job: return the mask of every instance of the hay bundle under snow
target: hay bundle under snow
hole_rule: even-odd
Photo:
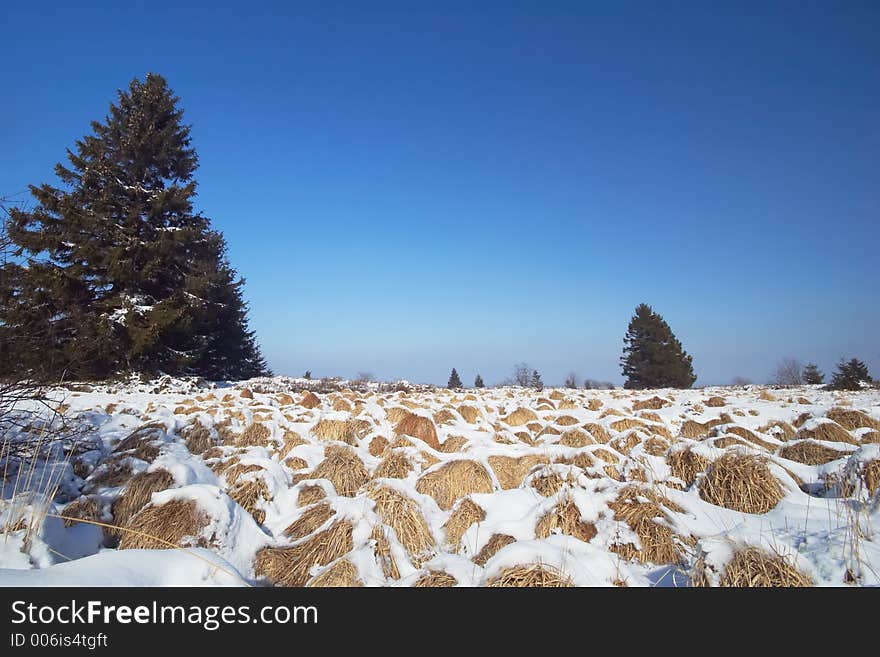
[[[330,445],[325,450],[325,457],[307,478],[312,479],[324,478],[329,480],[336,490],[337,494],[349,497],[353,497],[357,492],[369,479],[369,475],[363,463],[351,447],[345,446]]]
[[[297,499],[297,505],[300,507],[304,507],[326,498],[326,494],[322,487],[317,485],[304,485],[299,491]]]
[[[356,419],[340,420],[324,419],[315,424],[310,431],[322,441],[335,441],[344,442],[350,445],[356,445],[358,440],[366,436],[371,431],[372,426],[368,421]]]
[[[186,427],[181,431],[181,435],[184,439],[188,451],[193,454],[203,454],[215,445],[211,435],[211,430],[198,422],[194,422]]]
[[[450,546],[458,546],[462,537],[469,527],[475,523],[481,522],[485,519],[486,515],[484,510],[470,499],[464,499],[456,508],[452,513],[444,526],[446,544]]]
[[[537,415],[530,409],[520,407],[511,413],[506,417],[501,418],[503,422],[504,422],[510,426],[520,426],[539,419]]]
[[[198,507],[194,500],[172,500],[163,504],[147,506],[133,516],[125,526],[126,531],[121,531],[119,549],[166,549],[180,547],[206,546],[206,541],[200,535],[203,529],[208,525],[209,519]]]
[[[794,461],[810,465],[822,465],[841,458],[848,456],[848,452],[841,451],[816,442],[811,440],[804,440],[788,444],[779,451],[779,456],[788,460]]]
[[[420,577],[412,586],[418,588],[429,587],[455,587],[458,583],[455,577],[443,571],[435,571],[431,570]]]
[[[421,476],[417,482],[416,487],[418,492],[432,497],[441,509],[449,510],[457,500],[473,493],[493,493],[492,479],[486,470],[480,463],[470,460],[455,460],[448,462],[439,468]]]
[[[100,506],[94,497],[86,496],[82,496],[66,505],[61,513],[65,527],[70,527],[77,523],[77,520],[83,520],[96,521],[100,519],[101,515],[101,510]]]
[[[827,418],[833,421],[845,429],[852,431],[861,428],[868,428],[876,430],[880,430],[880,421],[874,419],[870,416],[862,411],[839,408],[832,408],[826,415]]]
[[[527,474],[536,466],[548,463],[547,457],[540,455],[528,455],[517,458],[506,456],[493,455],[489,457],[488,461],[497,478],[502,489],[511,489],[519,487]]]
[[[605,428],[596,423],[587,423],[583,425],[583,429],[587,431],[593,438],[596,442],[603,443],[607,443],[611,440],[611,436]]]
[[[384,577],[396,580],[400,578],[399,570],[391,549],[391,544],[387,534],[388,528],[381,524],[377,524],[372,528],[371,537],[373,544],[374,557],[381,567]]]
[[[780,555],[769,553],[761,549],[750,547],[736,552],[732,560],[724,567],[724,571],[717,583],[722,587],[812,587],[812,581]],[[710,586],[711,583],[702,558],[697,560],[690,576],[691,586]]]
[[[558,444],[564,446],[575,448],[586,447],[584,446],[595,444],[595,442],[591,436],[586,432],[580,429],[569,429],[562,434],[559,440]]]
[[[552,470],[536,475],[531,480],[531,485],[542,497],[549,497],[554,495],[562,489],[564,482],[562,478],[557,472]]]
[[[391,478],[402,479],[407,477],[412,470],[413,466],[406,455],[402,450],[391,450],[379,464],[376,469],[374,475],[377,478]]]
[[[377,436],[371,440],[369,446],[369,453],[373,456],[378,457],[382,455],[388,447],[390,443],[384,436]]]
[[[474,563],[480,566],[484,566],[497,552],[516,541],[515,537],[505,534],[494,533],[489,540],[482,548],[472,559]]]
[[[811,429],[804,425],[793,438],[800,439],[809,439],[833,442],[841,442],[855,445],[859,442],[845,429],[834,422],[829,421],[816,423]]]
[[[633,411],[646,410],[658,410],[666,406],[670,405],[670,402],[655,395],[652,398],[637,400],[633,403]]]
[[[394,434],[401,436],[409,436],[421,440],[434,449],[440,451],[440,446],[436,431],[434,424],[430,418],[412,413],[409,413],[394,426]]]
[[[306,391],[303,395],[299,402],[299,405],[309,409],[315,408],[321,405],[321,400],[317,395],[310,391]]]
[[[363,581],[360,578],[357,569],[354,564],[347,559],[343,558],[338,560],[334,563],[326,568],[320,573],[307,583],[307,587],[332,587],[341,588],[364,587]]]
[[[540,564],[532,564],[530,565],[520,565],[505,569],[498,575],[488,581],[488,587],[570,587],[574,586],[569,576],[549,566]]]
[[[336,522],[328,528],[291,547],[272,547],[264,548],[257,553],[254,565],[255,573],[258,577],[265,578],[276,585],[302,587],[308,582],[310,569],[315,566],[325,566],[345,555],[353,549],[353,527],[349,521],[344,520]]]
[[[639,538],[640,548],[631,543],[616,543],[609,548],[625,559],[636,559],[643,563],[669,564],[681,562],[682,558],[680,542],[670,528],[656,521],[666,517],[664,506],[672,506],[677,510],[681,509],[671,504],[668,500],[662,500],[653,491],[632,486],[628,486],[620,491],[615,501],[609,504],[609,508],[614,512],[614,519],[626,523]]]
[[[557,532],[571,536],[588,543],[597,533],[594,524],[582,521],[580,511],[575,503],[569,499],[558,504],[549,512],[544,515],[538,522],[535,529],[536,538],[546,538]]]
[[[164,470],[157,470],[152,472],[142,472],[132,477],[123,492],[113,503],[111,509],[114,524],[118,526],[126,526],[135,514],[139,512],[143,507],[149,503],[153,494],[171,488],[174,484],[174,478],[170,473]],[[109,534],[114,535],[115,530],[107,530]]]
[[[384,523],[393,529],[398,539],[407,551],[414,565],[420,566],[423,560],[430,557],[435,545],[435,541],[417,504],[411,499],[402,493],[389,486],[379,486],[372,487],[368,495],[374,502],[377,513]]]
[[[461,405],[458,409],[459,414],[463,417],[466,422],[470,424],[476,424],[480,416],[480,412],[476,407],[469,405]]]
[[[733,434],[751,443],[769,451],[774,451],[778,446],[761,438],[756,434],[748,429],[737,425],[729,425],[723,430],[727,433]]]
[[[672,474],[685,483],[688,487],[693,484],[698,474],[705,472],[711,463],[709,459],[695,452],[690,447],[683,449],[677,449],[669,452],[666,459]]]
[[[440,445],[440,451],[447,453],[454,453],[462,451],[469,441],[466,437],[458,435],[447,437],[447,439]]]
[[[265,481],[261,478],[253,478],[237,481],[234,485],[228,492],[229,497],[237,503],[249,513],[254,519],[259,526],[265,521],[265,511],[261,506],[262,502],[270,498],[268,488]]]
[[[765,459],[754,455],[737,453],[731,451],[714,461],[703,478],[699,481],[699,492],[702,499],[712,504],[745,513],[762,514],[774,508],[785,495],[780,484],[771,472]]]
[[[236,436],[235,441],[235,445],[240,447],[251,446],[266,446],[271,433],[269,427],[259,422],[253,422],[246,427],[241,433]]]

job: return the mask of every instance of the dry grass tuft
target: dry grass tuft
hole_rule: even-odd
[[[437,503],[441,509],[449,510],[457,500],[473,493],[493,493],[492,479],[486,470],[480,463],[470,460],[455,460],[447,463],[436,470],[423,475],[417,482],[416,488],[419,493],[430,495]]]
[[[646,429],[649,427],[643,422],[634,418],[624,418],[611,423],[610,427],[616,431],[621,432],[636,428]]]
[[[553,471],[535,476],[531,482],[532,487],[543,497],[549,497],[555,495],[562,489],[564,482],[560,475]]]
[[[344,412],[348,413],[352,412],[353,408],[352,404],[345,399],[340,397],[333,399],[332,407],[334,411],[340,412]]]
[[[341,420],[324,419],[315,424],[311,431],[319,440],[326,441],[335,441],[344,442],[350,445],[356,445],[358,440],[366,436],[373,427],[368,421],[355,419]]]
[[[686,420],[681,426],[679,432],[679,436],[691,439],[701,439],[707,437],[710,433],[712,426],[710,423],[702,423],[692,420]]]
[[[276,548],[270,547],[262,549],[257,553],[254,566],[256,575],[267,579],[272,583],[284,586],[303,587],[309,579],[309,570],[314,566],[324,566],[345,555],[353,549],[352,526],[349,521],[338,521],[328,528],[291,547]]]
[[[284,534],[294,539],[300,539],[311,534],[334,516],[335,512],[327,501],[307,508],[301,515],[284,530]]]
[[[575,425],[579,423],[578,419],[572,416],[568,415],[561,415],[555,419],[554,423],[560,426],[570,426]]]
[[[723,435],[713,439],[711,444],[715,447],[722,449],[735,445],[748,447],[749,445],[747,442],[738,437],[730,435]]]
[[[632,431],[622,436],[618,437],[612,440],[610,444],[614,449],[623,454],[627,455],[631,452],[633,448],[642,443],[642,439],[638,431]]]
[[[762,389],[759,393],[758,398],[765,401],[777,401],[777,398],[766,390]]]
[[[466,422],[470,424],[476,424],[480,416],[480,412],[476,407],[469,405],[462,405],[457,409]]]
[[[610,549],[626,560],[635,559],[643,563],[671,564],[680,562],[682,558],[680,545],[675,541],[676,536],[669,528],[656,522],[655,519],[665,518],[666,514],[661,502],[669,503],[650,490],[642,489],[635,486],[628,486],[620,491],[615,501],[609,504],[609,508],[614,512],[614,519],[626,523],[637,535],[641,544],[641,549],[630,543],[610,545]]]
[[[756,430],[760,433],[764,433],[775,437],[780,440],[785,441],[789,440],[795,437],[796,433],[795,429],[785,421],[773,420],[762,426]]]
[[[469,499],[464,499],[456,508],[452,513],[444,526],[446,544],[452,546],[458,546],[464,534],[471,525],[485,520],[485,511],[478,505]]]
[[[812,581],[785,560],[782,556],[768,553],[756,548],[748,548],[737,552],[733,559],[727,565],[719,583],[723,587],[812,587]],[[708,581],[697,577],[697,581],[704,584]]]
[[[779,456],[789,460],[810,465],[822,465],[844,457],[849,456],[847,452],[840,451],[810,440],[805,440],[789,444],[782,448],[779,452]]]
[[[324,478],[329,480],[333,485],[338,495],[353,497],[358,491],[369,479],[369,475],[363,463],[351,447],[331,445],[325,449],[325,457],[307,478],[313,479]]]
[[[150,502],[153,493],[162,491],[171,488],[174,484],[174,477],[164,469],[151,472],[142,472],[132,477],[126,486],[125,490],[113,503],[111,509],[114,524],[118,526],[126,526],[133,517],[146,505]],[[108,530],[112,535],[115,530]]]
[[[375,541],[374,550],[374,556],[382,568],[383,574],[386,578],[395,579],[399,579],[400,575],[399,570],[391,550],[391,545],[386,535],[387,528],[381,524],[377,524],[372,528],[371,539]]]
[[[861,428],[868,428],[876,430],[880,430],[880,421],[874,419],[862,411],[839,408],[833,408],[826,413],[826,417],[832,420],[842,427],[850,431]]]
[[[406,408],[397,406],[386,409],[386,417],[393,425],[398,423],[410,414],[410,411]]]
[[[728,452],[713,462],[699,484],[699,492],[702,499],[712,504],[745,513],[762,514],[774,508],[784,496],[781,485],[771,472],[765,459],[758,456]]]
[[[309,587],[332,587],[341,588],[364,587],[363,581],[360,578],[356,567],[347,559],[340,559],[312,579],[306,586]]]
[[[743,427],[736,425],[731,425],[725,428],[726,433],[734,434],[747,441],[771,452],[775,451],[778,446],[760,438],[753,432]]]
[[[655,395],[651,398],[640,400],[636,400],[633,404],[633,411],[646,410],[658,410],[666,406],[671,405],[669,401]]]
[[[389,452],[377,467],[374,474],[375,478],[390,478],[403,479],[407,477],[412,469],[412,465],[404,452],[396,450]]]
[[[308,409],[312,409],[320,406],[321,402],[320,398],[312,392],[306,391],[303,395],[298,404],[303,407]]]
[[[381,456],[389,446],[389,442],[384,436],[377,436],[372,439],[369,445],[369,452],[372,456],[377,457]]]
[[[593,398],[588,401],[587,408],[591,411],[597,411],[603,406],[603,402],[597,398]]]
[[[266,446],[267,440],[271,435],[271,431],[268,426],[258,422],[254,422],[247,426],[235,439],[235,444],[240,447],[249,446]]]
[[[440,451],[440,446],[434,423],[429,418],[411,413],[409,413],[394,426],[394,434],[409,436],[423,441],[433,449]]]
[[[569,447],[578,448],[584,447],[595,443],[591,435],[580,429],[570,429],[562,434],[558,444]]]
[[[833,422],[824,422],[819,424],[813,429],[801,428],[794,437],[797,439],[809,439],[826,441],[831,442],[840,442],[854,445],[859,443],[846,429]]]
[[[572,465],[584,469],[591,468],[595,463],[590,451],[586,450],[577,453],[572,456],[557,457],[553,462],[568,465]],[[596,452],[602,452],[609,455],[611,454],[604,449],[600,449]]]
[[[433,414],[433,420],[436,425],[450,424],[456,422],[457,418],[454,413],[447,409],[441,409]]]
[[[645,452],[653,456],[661,457],[665,455],[670,446],[668,442],[660,437],[653,436],[644,442],[644,446]]]
[[[571,578],[567,575],[553,568],[539,564],[521,565],[506,569],[487,583],[489,587],[574,587]]]
[[[880,459],[875,459],[865,463],[863,474],[865,480],[865,484],[870,494],[874,495],[880,487]]]
[[[468,438],[457,435],[448,437],[441,445],[439,451],[446,453],[453,453],[460,452],[468,443]]]
[[[101,515],[101,509],[94,497],[83,496],[66,505],[60,515],[64,520],[64,526],[68,528],[76,524],[76,520],[89,520],[96,521],[100,519]]]
[[[284,464],[292,470],[302,470],[308,468],[308,462],[304,458],[296,456],[291,456],[284,459]]]
[[[302,487],[299,491],[297,499],[297,505],[300,507],[308,506],[326,498],[326,494],[322,487],[315,485],[307,485]]]
[[[508,545],[517,541],[514,537],[506,534],[500,534],[496,533],[491,536],[489,540],[478,553],[471,559],[474,563],[480,566],[484,566],[495,554]]]
[[[520,407],[501,420],[511,426],[520,426],[530,422],[539,420],[538,416],[530,409]]]
[[[185,444],[189,452],[193,454],[203,454],[215,445],[212,438],[210,429],[198,422],[194,422],[186,427],[181,432],[181,436],[185,439]]]
[[[576,410],[581,408],[581,405],[574,401],[570,399],[564,399],[560,401],[558,408],[560,410]]]
[[[603,448],[599,448],[588,452],[592,455],[607,463],[616,464],[620,461],[619,457],[610,451]]]
[[[704,402],[705,406],[712,407],[722,407],[726,405],[726,402],[724,398],[719,396],[711,396]]]
[[[567,500],[556,505],[553,510],[544,515],[538,522],[535,529],[536,538],[546,538],[557,531],[588,543],[598,532],[592,523],[582,521],[580,511],[573,501]]]
[[[269,498],[269,493],[268,488],[264,480],[260,479],[251,479],[237,482],[228,492],[228,495],[250,514],[260,526],[265,520],[265,511],[259,507],[261,500],[265,500]]]
[[[210,520],[198,508],[195,501],[173,500],[164,504],[147,506],[132,517],[124,526],[135,531],[121,531],[119,549],[167,549],[173,546],[188,547],[205,545],[205,541],[198,537]]]
[[[430,571],[422,576],[412,585],[417,588],[428,587],[453,587],[458,584],[457,580],[451,575],[443,571]]]
[[[430,557],[435,543],[434,539],[417,503],[402,493],[388,486],[376,486],[367,494],[375,503],[377,513],[384,523],[395,531],[397,538],[410,555],[411,560],[416,567],[420,566],[423,560]]]
[[[519,487],[525,477],[536,465],[549,463],[547,457],[538,455],[528,455],[517,458],[505,456],[496,456],[488,457],[488,461],[497,478],[502,489],[510,489]]]
[[[601,425],[594,423],[588,423],[582,426],[593,438],[596,442],[603,443],[608,443],[612,436]]]

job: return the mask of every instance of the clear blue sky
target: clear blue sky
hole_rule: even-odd
[[[738,374],[763,382],[783,355],[816,361],[827,371],[842,356],[859,356],[880,376],[880,258],[880,4],[873,2],[403,2],[297,3],[7,2],[0,9],[4,32],[0,52],[4,97],[0,110],[0,193],[11,194],[33,183],[54,181],[52,167],[94,119],[103,118],[116,89],[150,70],[162,73],[182,100],[201,161],[197,205],[227,236],[232,263],[246,278],[252,325],[277,373],[348,376],[362,369],[380,377],[443,382],[454,365],[469,384],[478,370],[492,384],[523,359],[541,370],[547,383],[561,382],[566,372],[621,382],[618,356],[633,307],[645,300],[663,314],[693,357],[700,384],[725,383]]]

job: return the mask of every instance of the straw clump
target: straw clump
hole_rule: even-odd
[[[592,523],[582,521],[580,511],[573,501],[568,500],[559,504],[541,518],[536,525],[535,534],[537,538],[547,538],[552,534],[558,532],[574,537],[588,543],[598,532]]]
[[[440,445],[434,424],[430,418],[414,414],[415,413],[409,413],[399,421],[394,428],[395,435],[403,435],[413,437],[423,441],[433,449],[440,451]]]
[[[353,550],[353,527],[349,521],[337,521],[328,528],[291,547],[265,547],[257,553],[254,565],[256,575],[278,585],[296,587],[303,587],[309,579],[310,569],[315,566],[325,566]]]
[[[673,475],[682,481],[689,487],[693,484],[698,474],[706,471],[710,463],[709,459],[695,452],[690,448],[671,451],[667,457],[667,462]]]
[[[658,410],[671,404],[668,401],[656,395],[650,398],[641,400],[636,400],[633,404],[633,411],[646,410]]]
[[[321,401],[319,397],[314,393],[307,390],[303,395],[298,404],[303,407],[308,409],[312,409],[317,407],[321,405]]]
[[[114,524],[118,526],[126,526],[133,516],[149,503],[153,493],[162,491],[172,487],[174,483],[174,478],[170,473],[164,470],[155,470],[157,471],[139,473],[131,478],[124,491],[113,503],[111,509]]]
[[[313,479],[324,478],[329,480],[336,490],[337,494],[349,497],[353,497],[358,491],[369,479],[369,475],[363,463],[351,447],[331,445],[325,449],[325,457],[307,478]]]
[[[404,452],[399,450],[393,450],[387,454],[377,467],[374,474],[375,478],[390,478],[403,479],[407,477],[412,469],[412,465]]]
[[[472,559],[474,563],[480,566],[484,566],[495,554],[508,545],[517,541],[514,537],[506,534],[494,533],[489,540],[482,548]]]
[[[584,447],[595,443],[592,437],[586,432],[580,429],[570,429],[563,433],[560,438],[558,444],[569,447],[576,448]]]
[[[772,554],[757,548],[750,547],[738,551],[733,558],[725,567],[724,572],[719,581],[720,587],[812,587],[812,581],[780,555]],[[709,585],[709,580],[702,571],[703,563],[698,561],[692,581],[692,585],[703,586]]]
[[[329,587],[342,588],[363,587],[364,583],[360,578],[357,569],[354,564],[344,558],[337,561],[323,571],[308,582],[307,587]]]
[[[822,465],[847,456],[847,452],[840,451],[822,444],[809,440],[805,440],[788,444],[779,451],[779,456],[788,460],[794,461],[810,465]]]
[[[469,499],[464,499],[456,508],[452,513],[444,526],[445,534],[446,544],[450,546],[458,546],[462,537],[469,527],[475,523],[482,522],[486,516],[485,511],[478,505]]]
[[[100,519],[101,515],[101,511],[100,506],[94,497],[83,496],[66,505],[60,515],[63,517],[64,526],[69,528],[75,524],[77,520],[87,520],[96,521]]]
[[[210,429],[199,423],[195,422],[182,430],[181,434],[185,441],[185,444],[189,452],[193,454],[203,454],[214,445]]]
[[[548,461],[546,457],[537,455],[529,455],[517,458],[505,456],[496,456],[488,457],[488,461],[497,478],[502,489],[510,489],[519,487],[527,474],[536,466],[542,464],[546,464]]]
[[[206,541],[199,536],[209,521],[208,517],[198,509],[196,502],[191,500],[172,500],[164,504],[147,506],[137,513],[124,525],[126,529],[134,531],[122,531],[118,549],[168,549],[172,547],[206,546]]]
[[[794,437],[797,439],[811,439],[832,442],[841,442],[855,445],[859,442],[845,429],[834,422],[828,422],[818,423],[813,429],[801,428]]]
[[[485,468],[480,463],[470,460],[456,460],[448,462],[439,468],[421,476],[416,484],[416,488],[419,493],[426,494],[434,498],[440,508],[448,511],[458,499],[474,493],[491,493],[493,489],[492,480]]]
[[[470,424],[476,424],[480,416],[480,412],[476,407],[469,405],[460,405],[458,411],[465,421]]]
[[[369,492],[369,496],[375,503],[376,511],[383,522],[394,530],[397,538],[407,551],[414,564],[418,567],[424,559],[429,558],[436,543],[417,504],[411,499],[402,493],[388,486],[376,486]]]
[[[539,564],[517,566],[505,569],[498,575],[488,581],[488,587],[574,587],[571,578],[567,575],[551,567]]]
[[[506,417],[502,418],[503,421],[510,426],[520,426],[539,419],[537,415],[530,409],[520,407],[511,413]]]
[[[235,439],[235,444],[240,447],[249,446],[265,446],[267,440],[271,434],[271,430],[265,425],[259,422],[255,422],[248,425]]]
[[[322,487],[317,485],[304,485],[299,491],[297,499],[297,506],[302,507],[308,506],[326,498],[326,494]]]
[[[729,451],[712,463],[706,474],[699,483],[699,494],[702,499],[712,504],[744,513],[762,514],[774,508],[784,496],[781,485],[771,472],[765,459],[757,456]]]
[[[841,408],[832,408],[825,416],[842,427],[850,431],[862,428],[868,428],[876,430],[880,430],[880,420],[876,420],[867,414],[861,411]]]
[[[640,489],[635,486],[630,486],[620,491],[615,501],[609,504],[609,508],[614,512],[614,519],[626,523],[639,538],[640,548],[630,543],[613,545],[609,548],[625,559],[635,559],[643,563],[671,564],[680,562],[682,558],[681,549],[675,539],[675,535],[669,527],[658,523],[656,519],[665,518],[666,513],[659,498],[653,491]]]
[[[269,492],[265,481],[260,478],[239,481],[228,491],[228,495],[251,515],[260,526],[265,520],[265,510],[259,507],[262,501],[269,498]]]
[[[443,571],[430,571],[422,576],[412,585],[417,588],[430,587],[455,587],[458,583],[455,577]]]

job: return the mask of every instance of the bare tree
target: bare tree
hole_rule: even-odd
[[[578,378],[576,372],[570,372],[567,376],[564,382],[564,387],[569,388],[578,388]]]
[[[744,386],[753,384],[753,381],[745,377],[736,376],[731,380],[731,385],[736,386]]]
[[[783,386],[795,386],[804,384],[802,374],[804,368],[803,363],[796,359],[791,357],[787,357],[782,359],[777,366],[776,370],[771,380],[772,384]]]
[[[511,377],[503,381],[503,385],[517,386],[522,387],[530,387],[532,383],[532,374],[535,370],[531,366],[524,362],[519,362],[514,365]]]

